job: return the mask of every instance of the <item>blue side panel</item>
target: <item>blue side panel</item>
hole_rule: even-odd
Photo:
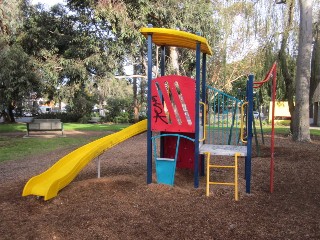
[[[161,76],[164,76],[165,74],[165,46],[161,46],[161,57],[160,66]],[[162,137],[160,140],[160,156],[163,157],[164,155],[164,150],[165,152],[164,145],[165,147],[164,143],[164,139]],[[161,93],[161,98],[163,104],[163,98]],[[162,133],[163,132],[159,133],[162,134]]]
[[[165,160],[157,159],[156,162],[156,169],[157,183],[160,184],[165,184],[173,186],[174,184],[174,178],[176,167],[176,161]]]

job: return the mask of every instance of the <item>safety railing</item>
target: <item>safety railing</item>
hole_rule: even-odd
[[[241,107],[243,103],[242,101],[236,98],[221,91],[210,86],[207,86],[207,98],[208,106],[207,115],[206,144],[223,145],[237,145],[242,144],[241,139],[241,127],[244,128],[241,123],[241,122],[244,117],[241,113]]]

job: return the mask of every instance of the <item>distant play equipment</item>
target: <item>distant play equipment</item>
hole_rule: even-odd
[[[212,54],[211,48],[204,37],[182,31],[162,28],[154,28],[150,25],[139,30],[147,38],[148,46],[148,119],[147,142],[147,184],[152,183],[153,162],[152,151],[155,136],[166,136],[159,141],[160,149],[155,158],[156,166],[156,178],[158,183],[173,185],[175,170],[181,168],[191,169],[194,174],[194,187],[199,188],[199,176],[205,173],[204,155],[207,155],[207,196],[210,184],[216,184],[231,185],[235,187],[235,199],[238,200],[238,188],[237,179],[238,157],[245,157],[246,192],[250,194],[251,166],[252,126],[253,118],[253,74],[247,79],[246,101],[240,100],[216,89],[206,85],[206,56]],[[187,76],[169,75],[165,77],[165,54],[166,46],[185,48],[195,50],[196,60],[196,68],[195,79]],[[234,156],[235,164],[231,167],[235,169],[235,183],[227,183],[209,181],[210,169],[221,165],[210,164],[210,156]],[[160,77],[154,78],[152,74],[153,44],[160,46],[161,52]],[[168,161],[169,158],[172,164],[157,164],[161,161]]]

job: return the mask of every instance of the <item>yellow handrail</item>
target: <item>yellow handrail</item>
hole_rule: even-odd
[[[203,110],[204,108],[203,113],[204,115],[203,116],[204,120],[203,125],[203,138],[198,140],[201,142],[204,141],[206,138],[206,104],[203,102],[201,102],[199,103],[203,105]]]
[[[241,114],[240,118],[241,116],[240,127],[240,139],[243,143],[247,143],[246,139],[245,141],[244,138],[244,106],[248,104],[248,102],[244,102],[241,106]]]

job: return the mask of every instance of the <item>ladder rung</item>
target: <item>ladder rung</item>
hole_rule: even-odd
[[[210,168],[234,168],[237,166],[233,166],[221,165],[209,165]]]
[[[234,183],[224,182],[209,182],[209,184],[210,184],[214,185],[212,184],[217,185],[222,185],[235,186],[235,184]]]

